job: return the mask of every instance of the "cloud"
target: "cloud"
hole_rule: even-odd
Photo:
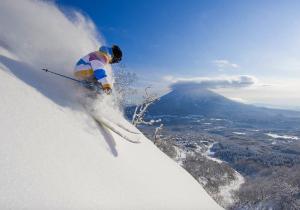
[[[184,78],[174,78],[170,81],[172,82],[171,87],[172,89],[183,88],[210,88],[214,89],[221,88],[239,88],[248,87],[253,85],[257,83],[257,79],[255,77],[247,75],[240,75],[238,76],[233,76],[211,77],[206,77]],[[170,78],[172,77],[167,77]]]
[[[241,67],[238,64],[232,63],[230,61],[223,59],[218,59],[220,60],[215,60],[211,62],[218,67],[220,69],[233,68],[235,69]]]
[[[242,98],[236,97],[232,97],[228,98],[231,99],[231,100],[246,104],[249,103],[248,101]]]

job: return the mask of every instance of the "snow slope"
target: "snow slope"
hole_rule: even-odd
[[[20,81],[9,73],[0,70],[0,92],[1,96],[0,111],[1,120],[0,125],[1,140],[0,155],[0,209],[7,209],[221,209],[191,176],[161,152],[148,140],[144,137],[141,144],[132,144],[111,133],[100,128],[84,112],[74,110],[57,105],[33,88]]]

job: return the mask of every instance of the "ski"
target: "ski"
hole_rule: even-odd
[[[114,122],[102,117],[98,116],[97,117],[93,117],[99,119],[100,121],[107,122],[109,124],[111,124],[121,128],[122,129],[130,133],[135,134],[141,134],[141,132],[131,131],[133,130],[129,129],[123,125],[119,123]]]
[[[129,129],[123,125],[122,124],[113,122],[113,124],[114,124],[126,131],[133,134],[141,134],[141,132],[139,132],[133,131]]]
[[[112,131],[117,134],[121,137],[130,142],[135,143],[139,143],[141,142],[137,139],[134,139],[129,137],[122,132],[113,125],[113,123],[109,122],[110,121],[103,119],[105,118],[100,118],[100,119],[93,117],[96,122],[100,125]]]

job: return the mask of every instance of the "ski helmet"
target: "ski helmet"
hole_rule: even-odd
[[[111,57],[112,57],[112,48],[110,47],[105,46],[101,46],[99,49],[99,51],[108,55]]]
[[[99,51],[107,54],[111,57],[111,62],[110,60],[111,65],[113,63],[117,63],[121,61],[122,57],[122,52],[120,48],[116,45],[112,45],[112,47],[102,46],[99,48]]]
[[[112,58],[111,63],[117,63],[121,61],[122,57],[122,52],[120,48],[116,45],[113,45],[112,48]]]

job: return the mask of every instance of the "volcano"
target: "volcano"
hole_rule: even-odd
[[[147,114],[148,117],[157,116],[164,116],[183,117],[191,115],[197,115],[208,118],[220,118],[245,123],[258,123],[264,125],[271,124],[273,125],[278,124],[282,125],[288,123],[294,123],[296,120],[299,124],[300,112],[287,110],[272,109],[263,107],[259,107],[234,101],[227,98],[211,90],[204,88],[199,88],[185,87],[183,88],[176,88],[161,97],[159,101],[149,107]]]

